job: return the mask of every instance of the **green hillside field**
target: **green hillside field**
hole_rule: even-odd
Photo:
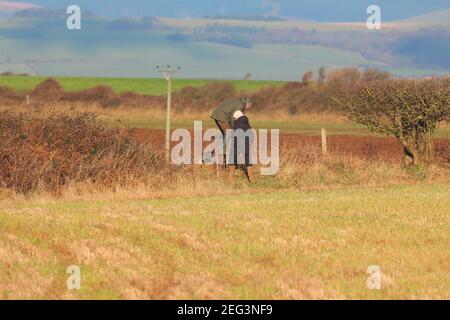
[[[106,85],[111,87],[117,92],[126,92],[128,91],[142,94],[155,95],[164,95],[167,91],[167,83],[164,79],[152,78],[118,78],[62,77],[55,77],[61,84],[66,91],[78,91],[83,89],[90,88],[100,85]],[[0,76],[0,86],[10,87],[20,91],[28,91],[33,89],[48,77],[22,76]],[[237,91],[253,92],[258,90],[265,86],[282,86],[285,82],[280,81],[255,81],[249,80],[245,81],[235,80],[231,80],[226,82],[233,83]],[[173,83],[173,87],[175,91],[188,86],[198,87],[218,80],[196,79],[175,79]]]

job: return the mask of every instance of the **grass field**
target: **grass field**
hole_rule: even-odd
[[[46,298],[116,299],[123,298],[204,299],[274,299],[359,298],[366,299],[449,298],[449,226],[450,188],[448,184],[418,185],[381,188],[335,189],[303,191],[289,190],[227,195],[179,198],[146,199],[137,192],[130,197],[123,196],[60,199],[44,198],[0,201],[0,298]],[[66,287],[66,267],[77,264],[81,269],[81,291],[68,291]],[[367,269],[371,265],[381,266],[382,290],[372,291],[366,287]]]
[[[384,135],[377,134],[369,132],[365,127],[349,121],[338,123],[334,123],[322,121],[310,121],[308,115],[304,115],[305,120],[276,120],[272,121],[266,120],[256,120],[252,122],[253,129],[278,129],[283,133],[292,133],[314,135],[320,135],[321,129],[326,128],[329,135],[350,135],[377,136],[384,137]],[[165,130],[165,119],[161,118],[156,118],[142,119],[132,117],[119,120],[111,118],[106,118],[106,123],[113,127],[143,128],[148,129]],[[176,120],[172,122],[172,129],[182,128],[187,129],[193,129],[194,124],[194,120]],[[450,125],[443,125],[437,129],[434,135],[435,138],[450,138]],[[203,129],[216,128],[214,122],[208,118],[198,118],[203,121]]]
[[[163,95],[167,94],[167,83],[163,78],[159,79],[153,78],[149,79],[143,78],[102,78],[80,77],[55,77],[67,91],[76,91],[101,85],[111,86],[116,92],[124,92],[129,91],[143,94],[154,95]],[[21,76],[0,76],[0,86],[7,86],[22,91],[32,90],[40,83],[49,77]],[[245,81],[231,80],[226,82],[233,83],[237,91],[255,92],[265,86],[279,86],[285,83],[281,81],[255,81],[249,80]],[[188,86],[198,87],[217,80],[195,79],[176,79],[173,83],[173,88],[175,91]]]
[[[278,129],[283,133],[299,133],[313,135],[320,135],[321,128],[326,128],[328,133],[332,135],[373,135],[363,126],[350,121],[344,116],[333,113],[327,113],[315,114],[307,113],[294,116],[290,116],[285,114],[278,114],[278,119],[272,119],[270,113],[259,112],[256,105],[255,109],[248,113],[253,129]],[[93,110],[101,114],[100,118],[107,124],[112,127],[142,128],[147,129],[165,130],[165,115],[164,110],[119,110]],[[210,118],[210,111],[204,112],[177,112],[176,106],[172,115],[171,129],[175,129],[179,128],[192,129],[195,121],[203,121],[203,129],[215,128],[215,124]],[[435,138],[450,138],[450,125],[442,122],[434,134]]]
[[[326,115],[307,114],[271,120],[269,115],[256,111],[249,113],[253,129],[278,129],[283,133],[291,133],[320,134],[321,128],[326,128],[330,134],[347,134],[368,135],[367,129],[334,114]],[[137,111],[124,112],[117,110],[102,113],[101,117],[110,127],[120,127],[137,128],[165,130],[165,118],[163,112],[145,111],[141,112]],[[203,129],[216,128],[215,124],[210,118],[209,113],[186,113],[178,114],[174,112],[171,125],[172,129],[182,128],[193,129],[194,121],[203,121]],[[445,128],[441,132],[450,134]]]
[[[327,132],[332,135],[371,135],[366,128],[350,122],[338,123],[332,123],[320,121],[308,121],[308,115],[305,120],[288,120],[270,121],[265,119],[252,121],[253,128],[258,129],[278,129],[283,133],[294,133],[314,135],[320,135],[321,128],[327,128]],[[136,117],[122,118],[120,120],[110,117],[104,117],[105,121],[109,126],[114,127],[142,128],[146,129],[165,130],[165,118],[150,118],[144,119]],[[172,122],[171,127],[173,129],[183,128],[184,129],[193,129],[194,123],[194,119],[190,120],[184,119],[180,119]],[[216,128],[214,122],[207,117],[203,117],[196,120],[203,120],[203,129]],[[436,137],[445,137],[450,136],[450,129],[438,130]]]

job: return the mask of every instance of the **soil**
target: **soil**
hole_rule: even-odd
[[[401,145],[395,138],[370,136],[336,135],[328,137],[328,147],[330,155],[345,155],[364,159],[383,160],[393,162],[399,162],[403,161],[403,149]],[[280,134],[280,148],[304,148],[308,152],[320,152],[321,148],[321,137],[301,134]],[[163,130],[143,129],[133,129],[131,134],[133,138],[141,142],[155,144],[163,146],[164,144],[165,133]],[[444,156],[449,154],[450,150],[450,140],[444,139],[434,139],[434,147],[436,156],[441,161],[450,161]]]

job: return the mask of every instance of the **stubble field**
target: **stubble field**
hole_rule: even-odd
[[[427,168],[403,168],[401,147],[395,139],[372,135],[339,115],[330,113],[289,115],[280,112],[273,122],[273,115],[255,111],[249,115],[255,128],[281,128],[280,172],[274,177],[257,176],[249,185],[241,175],[232,177],[221,171],[218,178],[213,167],[201,166],[176,168],[162,165],[151,172],[140,172],[147,165],[136,160],[136,154],[151,152],[157,159],[162,153],[164,110],[129,109],[121,107],[108,109],[84,103],[68,105],[55,104],[52,108],[17,106],[14,111],[30,113],[42,122],[27,120],[26,124],[8,128],[25,145],[18,152],[14,143],[2,147],[2,168],[8,163],[12,169],[2,176],[8,181],[18,168],[9,158],[13,150],[25,158],[28,143],[40,158],[30,159],[28,176],[45,177],[53,175],[51,181],[35,181],[30,192],[20,192],[13,186],[0,188],[0,299],[321,299],[449,299],[449,245],[450,171],[448,165],[448,124],[442,124],[436,135],[435,146],[438,161]],[[61,182],[58,174],[68,168],[59,168],[57,161],[69,155],[68,166],[74,161],[87,161],[77,156],[80,139],[76,139],[79,128],[84,128],[83,144],[87,141],[101,152],[93,152],[81,172],[94,179],[84,181],[69,168],[74,180]],[[204,120],[205,128],[213,127],[207,113],[186,110],[174,113],[173,126],[191,129],[194,120]],[[68,290],[68,266],[78,266],[81,271],[81,290]],[[369,266],[378,266],[381,271],[381,289],[372,291],[367,285]],[[325,158],[321,153],[319,131],[324,127],[328,129],[330,154]],[[83,111],[100,113],[96,120],[85,125],[80,118],[70,118]],[[46,113],[55,112],[69,117],[47,122]],[[124,152],[134,164],[129,166],[114,158]],[[119,150],[102,157],[103,147],[108,144]],[[65,129],[65,123],[77,123],[74,127]],[[42,162],[43,173],[39,171],[38,160]],[[138,171],[128,177],[122,173]],[[108,181],[108,186],[102,185],[100,179]]]
[[[391,187],[312,190],[290,190],[249,192],[244,190],[225,195],[179,196],[150,199],[144,190],[120,195],[112,194],[89,198],[37,199],[1,202],[0,299],[11,299],[262,299],[448,299],[450,290],[448,279],[449,261],[448,209],[450,205],[449,182],[444,184]],[[77,291],[66,290],[67,267],[75,264],[81,268],[81,289]],[[371,290],[367,287],[368,267],[377,264],[381,269],[381,290]]]

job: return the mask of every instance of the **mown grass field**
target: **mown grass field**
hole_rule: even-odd
[[[268,120],[268,116],[262,115],[253,112],[249,116],[251,120],[252,127],[256,129],[278,129],[283,133],[301,133],[315,135],[320,134],[321,128],[327,128],[328,133],[335,135],[349,134],[362,135],[367,135],[370,133],[364,127],[344,120],[333,122],[329,121],[327,116],[321,117],[317,117],[309,115],[276,120]],[[128,115],[116,114],[113,112],[109,113],[107,112],[100,117],[111,127],[121,127],[162,130],[165,130],[165,120],[164,116],[157,113],[152,113],[152,115],[139,114],[130,112]],[[174,113],[171,128],[174,129],[182,128],[189,129],[193,129],[194,125],[194,121],[202,121],[203,129],[217,128],[214,122],[210,119],[209,114],[199,114],[187,118],[185,115],[178,116]],[[447,133],[444,128],[442,133]]]
[[[162,78],[158,79],[154,78],[149,79],[143,78],[107,78],[85,77],[55,77],[67,91],[78,91],[84,89],[91,88],[100,85],[106,85],[112,87],[115,91],[120,93],[129,91],[142,94],[155,95],[163,95],[167,94],[167,82]],[[20,91],[28,91],[33,89],[48,77],[22,76],[0,76],[0,86],[5,86],[13,88]],[[281,86],[286,82],[280,81],[263,81],[251,80],[245,81],[231,80],[226,82],[233,83],[237,91],[255,92],[265,86]],[[176,79],[173,83],[173,90],[175,91],[188,86],[199,87],[216,80],[198,79]]]
[[[175,299],[332,299],[336,298],[373,299],[450,298],[449,267],[449,232],[450,183],[354,189],[294,190],[237,193],[224,196],[195,196],[183,198],[146,199],[135,192],[132,197],[54,199],[36,198],[0,201],[0,299],[62,298],[101,299],[142,298]],[[81,291],[69,291],[66,287],[68,265],[78,265],[81,269]],[[379,265],[382,271],[382,289],[373,291],[366,287],[369,265]]]

